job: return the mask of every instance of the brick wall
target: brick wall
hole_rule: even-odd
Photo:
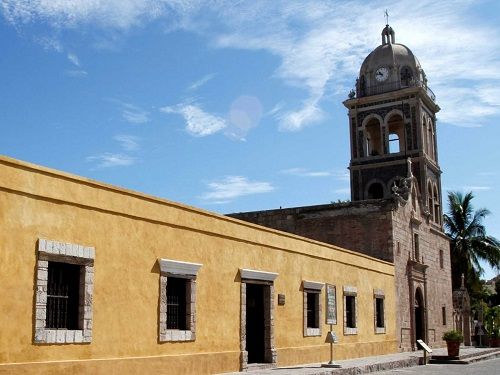
[[[369,201],[312,206],[232,214],[228,215],[235,218],[313,239],[363,253],[377,258],[393,262],[392,248],[388,245],[392,243],[391,239],[392,233],[392,201],[386,200],[373,200]]]

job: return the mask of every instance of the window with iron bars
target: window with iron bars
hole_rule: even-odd
[[[167,329],[187,330],[191,328],[188,327],[187,306],[187,297],[189,289],[190,280],[180,278],[168,277],[167,280]]]
[[[307,328],[319,328],[319,298],[320,294],[316,292],[306,292],[307,304]]]
[[[37,344],[57,343],[62,344],[92,343],[94,271],[95,247],[39,238],[37,244],[36,278],[35,283],[34,330],[33,342]]]
[[[72,264],[48,261],[48,268],[46,328],[63,329],[75,330],[79,328],[80,281],[81,266]]]

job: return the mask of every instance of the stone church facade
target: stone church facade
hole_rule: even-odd
[[[351,202],[232,214],[229,216],[350,249],[394,263],[397,300],[397,336],[401,350],[417,350],[416,340],[421,339],[433,346],[443,346],[442,333],[452,327],[452,297],[449,241],[443,231],[441,177],[436,136],[436,114],[440,109],[427,83],[426,75],[419,62],[408,47],[396,43],[394,30],[388,25],[382,30],[382,44],[369,54],[362,64],[356,86],[344,103],[349,115],[351,157],[350,166]]]

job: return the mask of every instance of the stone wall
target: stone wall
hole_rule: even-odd
[[[373,200],[369,201],[311,206],[231,214],[227,216],[295,234],[366,254],[373,257],[392,262],[393,258],[392,248],[388,246],[391,242],[392,232],[392,212],[393,202],[389,200]]]
[[[396,288],[398,303],[398,329],[400,337],[401,349],[406,350],[415,349],[415,338],[411,336],[411,330],[413,318],[414,295],[416,288],[420,287],[425,292],[426,306],[427,334],[426,341],[433,347],[443,346],[445,344],[441,339],[443,332],[452,328],[452,311],[451,266],[450,261],[449,242],[439,226],[428,221],[420,205],[413,209],[409,203],[393,211],[393,227],[394,235],[393,240]],[[424,269],[424,282],[417,277],[411,278],[412,267],[418,267]],[[419,237],[419,259],[416,259],[415,252],[414,236],[415,232]],[[440,251],[444,252],[441,265]],[[443,306],[445,310],[445,318],[443,323]]]

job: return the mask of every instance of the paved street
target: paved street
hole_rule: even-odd
[[[496,358],[467,365],[449,364],[445,365],[439,364],[433,364],[425,366],[419,366],[408,368],[403,368],[394,370],[379,372],[375,373],[378,375],[424,375],[428,374],[451,375],[465,374],[466,375],[500,374],[500,358]]]

